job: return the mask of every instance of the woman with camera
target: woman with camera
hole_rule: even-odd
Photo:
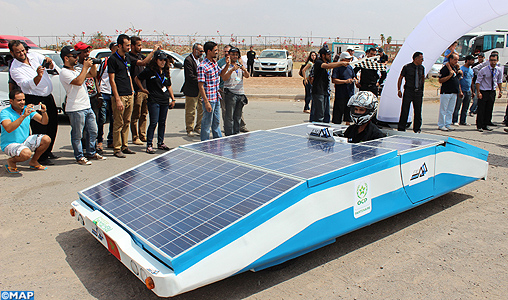
[[[170,74],[170,59],[163,51],[157,50],[146,68],[139,74],[135,78],[135,83],[139,86],[141,91],[148,94],[148,98],[147,103],[149,115],[149,126],[147,132],[147,147],[146,152],[150,154],[154,154],[153,144],[154,132],[156,127],[158,128],[157,137],[157,148],[163,150],[170,150],[170,148],[164,144],[165,127],[168,109],[172,109],[176,103],[171,85]],[[142,88],[141,80],[146,80],[146,89]]]

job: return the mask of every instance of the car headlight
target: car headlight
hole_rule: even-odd
[[[259,66],[260,64],[260,62],[259,61],[255,61],[254,64],[254,65]]]
[[[277,65],[280,66],[285,66],[286,64],[286,62],[284,61],[280,61],[280,63],[279,61]]]

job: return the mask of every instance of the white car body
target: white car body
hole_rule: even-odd
[[[262,51],[260,56],[258,56],[254,62],[254,76],[257,76],[261,74],[282,74],[287,77],[292,77],[293,65],[292,57],[287,50],[273,49],[267,49]]]
[[[7,107],[11,106],[10,105],[8,94],[9,93],[3,92],[5,91],[0,91],[0,111],[1,111]]]
[[[162,50],[168,55],[172,57],[174,61],[174,65],[170,70],[172,89],[175,96],[183,96],[183,92],[181,90],[185,80],[183,66],[184,58],[177,53],[165,50]],[[90,57],[99,58],[110,57],[111,53],[110,49],[105,48],[103,49],[96,49],[91,51]],[[141,53],[145,55],[149,54],[153,49],[142,49]]]
[[[437,60],[433,65],[429,71],[427,75],[427,78],[434,77],[439,77],[439,75],[440,71],[443,66],[444,57],[442,56],[437,59]]]
[[[54,71],[49,71],[48,73],[53,85],[53,90],[52,94],[54,98],[56,105],[59,110],[63,110],[66,96],[66,92],[60,82],[59,78],[59,74],[63,65],[59,52],[49,50],[39,49],[30,49],[29,51],[37,52],[52,59],[55,63]],[[9,83],[8,85],[9,75],[8,68],[0,67],[0,91],[8,93],[9,91]],[[9,49],[3,48],[0,51],[0,55],[6,62],[12,58]]]

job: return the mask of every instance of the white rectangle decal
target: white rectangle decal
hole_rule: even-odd
[[[370,175],[361,179],[355,181],[355,193],[354,197],[355,201],[354,206],[354,218],[358,218],[371,212],[372,206],[371,201],[370,190],[371,186],[370,181]]]

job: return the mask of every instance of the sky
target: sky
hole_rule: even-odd
[[[404,40],[428,12],[440,4],[443,0],[356,0],[352,1],[336,0],[267,0],[245,1],[217,0],[114,0],[104,1],[92,0],[73,2],[66,0],[0,0],[1,15],[0,22],[1,34],[32,36],[67,36],[84,32],[88,35],[99,31],[107,35],[116,35],[116,30],[123,31],[129,28],[141,29],[143,34],[165,33],[171,35],[217,35],[217,30],[222,35],[241,35],[245,36],[272,35],[303,37],[309,36],[351,38],[365,38],[370,37],[378,39],[381,33],[386,37],[391,36],[393,40]],[[508,29],[508,15],[486,23],[472,31],[503,29]]]

